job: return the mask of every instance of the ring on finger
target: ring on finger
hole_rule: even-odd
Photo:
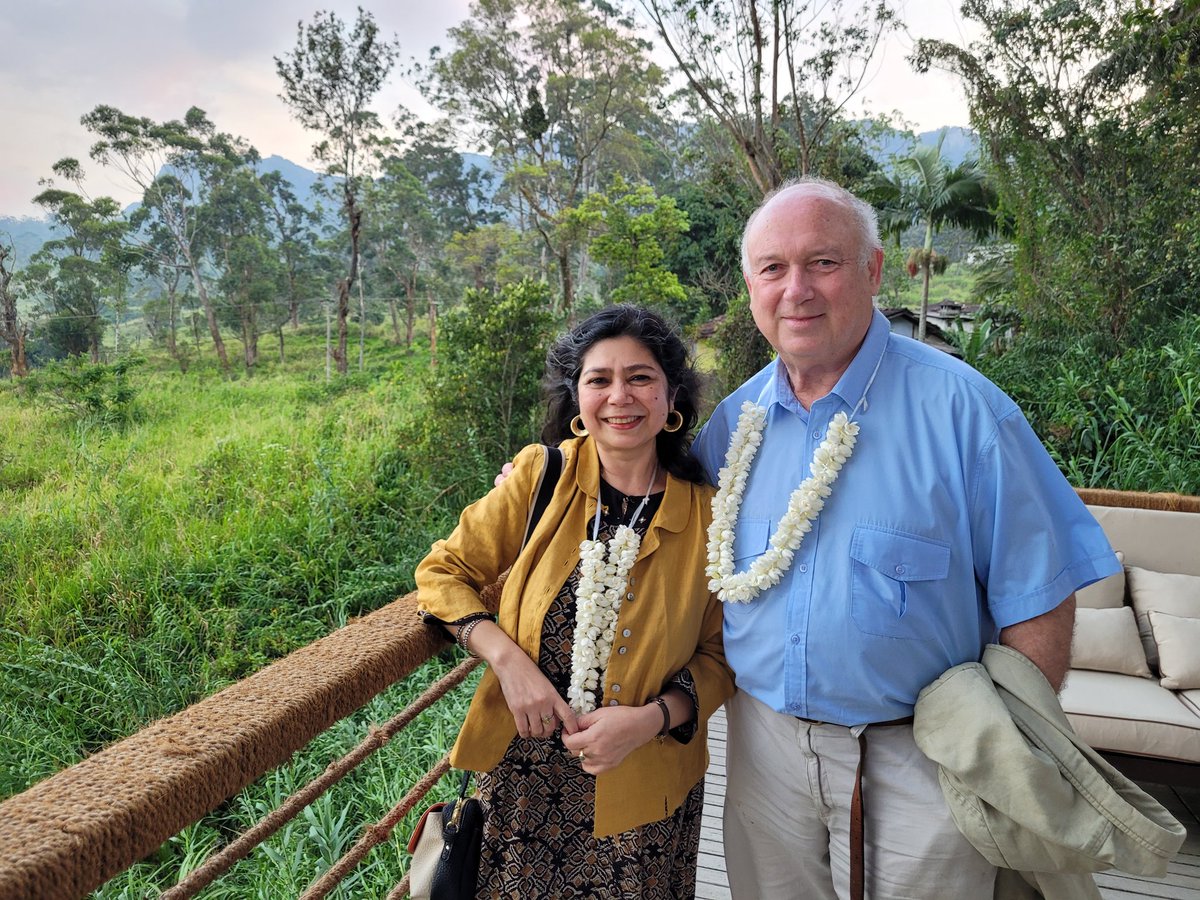
[[[552,725],[554,721],[554,715],[542,715],[540,718],[543,725],[548,726]]]
[[[584,750],[580,750],[577,758],[581,761],[586,761],[586,754]]]

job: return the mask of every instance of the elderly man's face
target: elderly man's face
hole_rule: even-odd
[[[789,193],[776,198],[759,214],[747,238],[749,269],[746,278],[755,323],[779,354],[793,380],[793,388],[797,390],[796,377],[832,382],[848,365],[863,340],[871,320],[874,297],[881,281],[882,251],[872,251],[864,265],[860,234],[848,208],[825,198]]]

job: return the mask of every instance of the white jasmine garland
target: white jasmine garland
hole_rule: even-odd
[[[584,714],[596,709],[598,696],[602,696],[600,673],[606,671],[615,637],[617,619],[626,590],[628,575],[637,559],[641,538],[632,527],[648,502],[658,471],[656,464],[643,498],[632,515],[628,526],[619,525],[607,547],[598,540],[602,505],[598,495],[592,537],[580,543],[581,558],[580,575],[576,590],[576,624],[573,638],[571,679],[568,689],[568,701],[577,714]]]
[[[823,441],[814,454],[810,467],[811,474],[791,494],[787,510],[770,542],[770,548],[743,573],[733,572],[734,530],[753,459],[763,438],[766,409],[746,400],[731,439],[724,466],[718,474],[718,490],[712,501],[713,519],[708,531],[707,543],[709,587],[724,602],[750,602],[763,590],[778,583],[792,563],[794,555],[831,493],[831,486],[853,450],[860,427],[843,412],[837,413],[831,421]]]
[[[576,625],[573,639],[571,681],[568,690],[568,701],[577,714],[585,714],[597,707],[597,696],[601,694],[600,673],[606,670],[615,636],[615,626],[626,588],[628,575],[637,557],[642,539],[632,527],[620,525],[606,548],[602,541],[585,539],[580,545],[581,557],[580,575],[576,592]]]

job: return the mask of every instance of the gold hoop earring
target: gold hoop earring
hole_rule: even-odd
[[[669,433],[674,433],[681,429],[684,423],[684,419],[681,413],[677,409],[672,409],[669,413],[663,426],[663,430]],[[675,422],[671,425],[673,416]]]
[[[577,437],[582,438],[588,436],[589,432],[584,425],[581,415],[576,415],[571,421],[569,426],[572,433]]]

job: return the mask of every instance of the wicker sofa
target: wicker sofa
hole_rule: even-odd
[[[1061,695],[1062,705],[1078,734],[1133,779],[1200,787],[1200,498],[1101,491],[1079,491],[1123,560],[1124,572],[1079,591],[1071,669]]]

